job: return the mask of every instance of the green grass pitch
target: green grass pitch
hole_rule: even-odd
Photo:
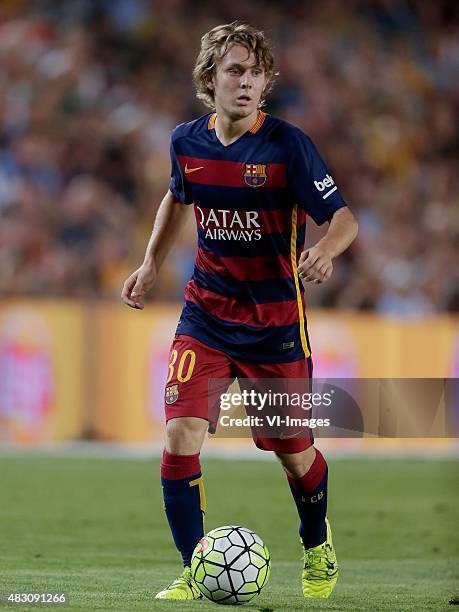
[[[342,575],[330,600],[305,601],[300,591],[301,553],[297,532],[297,518],[285,480],[277,462],[203,459],[208,505],[206,530],[228,523],[245,525],[259,533],[270,549],[273,566],[270,580],[262,595],[244,607],[256,611],[322,610],[355,611],[455,610],[448,601],[459,596],[458,462],[453,460],[369,459],[330,460],[330,493],[329,514]],[[64,610],[165,610],[170,611],[217,610],[216,605],[206,601],[188,602],[155,602],[154,593],[168,584],[181,570],[163,512],[157,460],[111,459],[90,459],[4,456],[0,461],[0,592],[68,592],[71,602]],[[17,610],[31,607],[7,606]]]

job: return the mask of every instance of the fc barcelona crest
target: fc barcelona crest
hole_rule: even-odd
[[[167,387],[166,386],[165,393],[165,403],[169,405],[175,403],[177,400],[179,396],[179,386],[178,384],[174,384]]]
[[[267,179],[266,168],[266,164],[258,164],[246,163],[245,168],[244,179],[246,184],[251,187],[260,187],[266,183]]]

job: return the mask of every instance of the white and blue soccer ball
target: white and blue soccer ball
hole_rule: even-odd
[[[232,605],[245,603],[259,595],[269,579],[271,564],[269,551],[260,537],[248,528],[237,526],[222,526],[211,531],[201,539],[194,550],[191,565],[192,576],[203,595],[215,603]]]

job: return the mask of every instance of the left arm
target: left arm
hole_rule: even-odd
[[[336,211],[332,218],[326,235],[315,245],[309,249],[303,251],[300,257],[298,268],[300,278],[305,282],[323,283],[330,278],[333,270],[332,260],[337,256],[347,249],[357,236],[358,230],[358,224],[354,216],[346,206]]]

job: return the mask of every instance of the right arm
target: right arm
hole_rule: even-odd
[[[193,207],[182,204],[169,190],[161,202],[155,220],[152,233],[147,246],[143,263],[136,271],[131,274],[124,284],[121,296],[124,303],[129,306],[136,309],[143,309],[144,305],[141,301],[141,297],[152,288],[156,280],[159,269],[188,217],[188,211]]]

